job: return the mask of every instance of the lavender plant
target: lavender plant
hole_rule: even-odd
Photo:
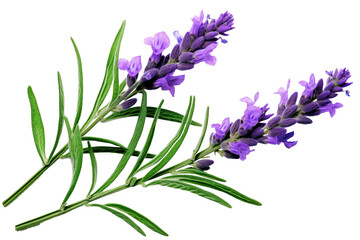
[[[72,39],[78,63],[78,79],[79,83],[77,112],[72,126],[64,112],[64,94],[60,73],[58,73],[59,101],[59,118],[56,139],[50,154],[45,154],[45,134],[40,112],[32,88],[28,87],[28,95],[30,103],[32,127],[35,145],[43,164],[42,168],[21,187],[2,203],[5,207],[9,205],[25,191],[48,169],[59,159],[70,158],[72,163],[73,177],[69,189],[57,210],[17,225],[15,230],[24,230],[38,225],[43,222],[67,213],[82,206],[97,207],[113,214],[126,222],[141,234],[146,235],[134,219],[155,232],[167,236],[166,232],[145,216],[126,206],[117,203],[99,204],[93,202],[114,193],[140,185],[145,187],[159,185],[174,188],[193,193],[230,208],[231,204],[206,188],[225,193],[241,201],[255,205],[262,205],[257,201],[226,185],[225,180],[207,172],[216,161],[209,159],[211,153],[217,153],[222,157],[244,160],[257,144],[267,144],[278,145],[282,143],[288,148],[294,147],[298,141],[291,140],[295,132],[288,132],[288,128],[295,124],[312,124],[312,117],[328,112],[332,118],[336,110],[342,107],[342,103],[334,103],[333,99],[349,85],[350,71],[343,69],[327,72],[328,77],[325,84],[322,78],[316,82],[314,74],[310,76],[309,82],[303,81],[298,82],[305,88],[299,99],[296,91],[289,96],[290,79],[286,88],[281,88],[275,93],[280,95],[280,101],[276,114],[268,113],[270,109],[267,103],[264,107],[255,106],[260,94],[255,94],[254,99],[247,97],[239,99],[248,105],[242,117],[232,122],[227,116],[221,124],[211,124],[215,131],[210,135],[209,145],[200,151],[208,128],[209,108],[207,109],[203,125],[192,120],[195,108],[195,97],[191,96],[186,111],[182,114],[163,108],[163,99],[156,108],[147,105],[147,91],[161,88],[174,96],[176,87],[185,80],[185,75],[178,75],[179,71],[189,70],[202,62],[212,66],[216,64],[216,57],[210,54],[219,44],[228,42],[224,39],[233,28],[234,18],[229,12],[222,13],[217,19],[205,18],[202,11],[199,16],[193,16],[191,29],[182,36],[178,31],[173,32],[177,42],[168,55],[163,53],[170,45],[170,39],[165,32],[159,32],[145,39],[144,43],[152,48],[152,52],[142,73],[141,56],[136,56],[129,60],[119,57],[119,51],[125,27],[125,20],[115,38],[109,54],[104,78],[90,115],[80,128],[79,123],[82,113],[83,97],[83,81],[82,64],[78,48]],[[138,117],[130,142],[125,146],[113,140],[88,135],[89,131],[100,122],[104,123],[133,116]],[[179,123],[178,132],[158,154],[149,153],[159,119]],[[88,154],[91,162],[92,170],[92,181],[84,199],[71,204],[67,203],[75,188],[81,172],[84,153]],[[122,154],[118,164],[106,181],[96,188],[97,174],[97,165],[96,154],[102,152]],[[198,142],[192,151],[191,157],[173,165],[169,164],[183,143],[191,125],[203,128]],[[109,188],[127,166],[131,169],[125,180],[124,184]],[[68,143],[56,152],[64,124],[68,134]],[[147,134],[143,131],[146,118],[151,118],[152,122]],[[146,134],[146,141],[141,150],[137,150],[139,139]],[[128,72],[124,81],[119,82],[119,70]],[[130,157],[138,157],[133,167],[128,165]],[[106,105],[104,102],[109,93],[111,99]],[[141,103],[139,107],[134,106],[141,97]],[[97,146],[93,144],[108,144]]]

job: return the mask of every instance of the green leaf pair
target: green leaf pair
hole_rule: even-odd
[[[113,214],[123,220],[127,223],[137,231],[144,236],[146,236],[145,232],[130,218],[126,215],[128,215],[143,224],[150,229],[162,235],[167,236],[169,235],[164,231],[162,229],[149,219],[141,214],[132,209],[122,205],[113,203],[109,203],[111,204],[100,205],[102,204],[92,204],[88,205],[91,206],[98,207],[107,211]]]
[[[55,151],[59,141],[62,131],[64,119],[64,95],[63,86],[61,78],[59,71],[57,75],[58,77],[59,101],[59,113],[58,128],[56,137],[54,145],[48,159],[46,156],[45,151],[45,133],[43,124],[39,108],[37,102],[36,98],[30,85],[28,88],[28,96],[30,104],[31,110],[31,119],[33,136],[36,148],[42,161],[44,165],[47,165],[49,160],[51,159]]]

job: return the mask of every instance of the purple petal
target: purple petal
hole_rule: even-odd
[[[129,65],[129,63],[127,59],[121,58],[120,58],[117,65],[120,70],[127,70],[127,69]]]

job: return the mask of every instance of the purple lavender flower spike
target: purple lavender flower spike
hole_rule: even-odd
[[[246,160],[246,156],[251,152],[255,150],[250,150],[249,145],[246,144],[242,142],[232,142],[230,145],[229,151],[234,154],[239,156],[238,158],[243,161]]]
[[[290,78],[288,81],[286,90],[282,87],[277,90],[279,91],[274,93],[277,94],[279,94],[281,99],[280,100],[280,101],[279,105],[286,105],[286,104],[288,100],[288,92],[290,85]]]
[[[149,37],[145,38],[144,42],[146,45],[150,45],[153,51],[152,55],[151,55],[150,59],[155,62],[159,62],[162,53],[165,49],[169,47],[170,43],[170,39],[169,38],[165,32],[159,32],[154,35],[154,37]]]
[[[141,56],[136,56],[131,59],[130,62],[127,60],[122,58],[120,59],[119,60],[117,65],[120,70],[125,70],[129,73],[127,74],[131,77],[134,77],[139,73],[142,68],[141,61]]]
[[[342,89],[352,84],[346,81],[351,77],[349,70],[345,69],[337,69],[333,72],[328,72],[329,77],[326,85],[322,79],[316,82],[314,74],[311,75],[309,82],[301,81],[300,84],[306,88],[297,104],[297,92],[292,93],[288,98],[289,81],[286,89],[281,88],[275,93],[280,94],[280,102],[278,105],[278,114],[265,123],[263,121],[270,118],[273,114],[267,114],[268,109],[267,104],[261,108],[254,106],[259,97],[259,93],[256,93],[253,100],[247,96],[239,100],[246,103],[247,107],[242,118],[237,120],[231,124],[228,118],[223,121],[224,130],[218,138],[215,137],[222,125],[218,124],[214,125],[216,132],[211,135],[211,145],[219,147],[217,151],[227,158],[245,160],[247,155],[252,151],[249,146],[256,146],[258,143],[278,145],[283,143],[286,148],[293,148],[298,142],[289,140],[294,136],[294,132],[287,132],[287,128],[297,123],[302,124],[311,124],[313,120],[308,117],[316,116],[322,113],[328,112],[332,118],[335,114],[336,110],[344,106],[340,103],[333,103],[331,99],[337,96],[337,92],[345,91]],[[210,27],[216,28],[215,24]]]
[[[209,170],[211,165],[215,162],[214,161],[209,159],[202,159],[195,162],[195,167],[200,170],[203,171]]]
[[[304,93],[303,91],[302,95],[307,98],[311,98],[313,94],[313,92],[316,86],[315,79],[315,78],[314,74],[311,74],[309,82],[304,81],[300,81],[299,84],[305,87]]]
[[[225,137],[228,132],[228,131],[230,127],[230,120],[228,117],[224,119],[221,125],[219,124],[212,124],[211,127],[214,128],[215,128],[215,132],[214,137],[220,141]]]
[[[154,88],[159,88],[160,86],[162,90],[169,90],[172,96],[174,97],[175,91],[175,87],[173,86],[179,85],[184,81],[185,75],[173,76],[173,73],[175,72],[172,72],[163,77],[156,80],[153,85]]]

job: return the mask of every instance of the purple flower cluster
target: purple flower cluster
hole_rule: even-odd
[[[144,70],[144,74],[140,78],[141,83],[139,88],[144,88],[150,90],[159,88],[170,91],[171,95],[174,96],[175,90],[175,86],[180,85],[185,79],[185,75],[173,76],[176,70],[182,71],[192,69],[197,63],[204,62],[210,65],[215,65],[216,61],[216,57],[211,55],[212,52],[218,45],[217,41],[220,39],[225,42],[220,36],[228,36],[227,32],[233,29],[233,15],[227,12],[220,15],[218,19],[212,19],[208,18],[204,20],[204,14],[201,10],[200,16],[196,16],[192,18],[193,24],[190,30],[182,37],[178,31],[173,32],[178,43],[173,48],[170,54],[164,55],[163,51],[170,46],[170,40],[165,32],[160,32],[151,37],[145,38],[144,44],[151,46],[152,53]],[[138,74],[141,69],[141,61],[140,56],[134,58],[129,62],[125,59],[120,59],[118,65],[120,69],[128,71],[127,83],[130,87],[138,78]]]
[[[329,76],[326,83],[321,78],[317,83],[314,74],[311,75],[309,82],[303,81],[298,82],[305,88],[297,104],[298,94],[297,92],[292,93],[288,98],[288,91],[291,83],[289,79],[286,89],[281,88],[275,93],[280,95],[280,101],[276,115],[266,113],[269,109],[266,105],[260,108],[254,105],[258,99],[259,93],[255,94],[254,100],[247,97],[241,99],[241,101],[246,103],[247,107],[242,118],[231,123],[229,118],[225,118],[222,124],[213,124],[212,126],[216,131],[210,135],[210,144],[213,146],[220,146],[219,153],[228,158],[232,158],[245,160],[247,155],[254,150],[250,150],[250,147],[255,146],[259,143],[278,145],[282,143],[288,148],[294,147],[298,141],[288,141],[294,136],[294,132],[288,132],[287,128],[297,123],[302,124],[308,124],[312,123],[310,117],[319,115],[328,111],[333,118],[336,109],[342,107],[342,103],[333,103],[332,99],[338,95],[338,92],[342,92],[344,88],[352,84],[346,81],[351,77],[349,70],[345,69],[337,69],[333,72],[326,72]],[[262,122],[268,119],[267,123]]]

